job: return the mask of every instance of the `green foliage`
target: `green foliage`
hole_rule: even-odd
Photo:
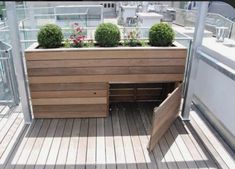
[[[128,32],[127,37],[125,37],[124,42],[125,46],[132,46],[130,47],[140,46],[141,44],[139,38],[139,30],[137,29],[133,29],[135,30],[130,30],[132,31]]]
[[[175,34],[171,26],[166,23],[160,23],[152,26],[149,32],[149,42],[151,46],[168,46],[172,45],[175,35]]]
[[[148,46],[148,42],[144,40],[140,40],[140,43],[142,47],[147,47]]]
[[[38,33],[37,38],[39,45],[44,48],[55,48],[60,47],[63,39],[63,35],[62,31],[60,27],[54,24],[47,24],[43,26],[42,26]]]
[[[119,28],[115,25],[111,23],[101,23],[97,28],[95,34],[95,39],[99,46],[104,47],[113,47],[118,45],[120,40],[120,33]]]
[[[88,40],[86,44],[87,47],[94,47],[95,45],[93,40]]]
[[[70,43],[69,39],[66,39],[64,42],[64,47],[66,48],[70,48],[71,47],[71,43]]]

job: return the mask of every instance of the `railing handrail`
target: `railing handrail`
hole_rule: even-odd
[[[212,15],[217,16],[227,21],[232,23],[233,25],[235,22],[227,18],[220,14],[216,13],[207,13],[207,15]],[[195,14],[197,11],[195,10],[191,10],[185,9],[175,8],[175,10],[181,11],[190,12]]]
[[[12,46],[9,44],[5,42],[1,41],[0,42],[0,46],[6,47],[4,48],[6,49],[1,49],[0,47],[0,52],[7,52],[5,51],[9,52],[11,49],[12,51]]]

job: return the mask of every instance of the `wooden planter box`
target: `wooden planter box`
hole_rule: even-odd
[[[185,64],[187,53],[187,49],[176,42],[174,47],[126,47],[104,48],[67,48],[45,49],[38,49],[36,42],[25,51],[27,69],[33,112],[35,118],[64,118],[87,117],[107,117],[109,108],[109,84],[132,83],[150,83],[177,82],[183,80]]]

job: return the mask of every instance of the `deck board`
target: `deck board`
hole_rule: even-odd
[[[97,118],[97,136],[96,140],[97,144],[95,145],[97,145],[96,160],[96,169],[105,169],[105,164],[106,154],[108,157],[109,153],[110,152],[104,153],[106,152],[105,145],[104,128],[104,118]]]
[[[203,140],[204,146],[205,144],[207,148],[208,146],[208,150],[212,155],[212,156],[216,162],[219,167],[224,169],[229,168],[234,168],[235,165],[234,160],[235,159],[231,159],[232,157],[226,152],[221,144],[218,144],[218,140],[212,135],[211,136],[211,132],[207,130],[207,128],[201,123],[198,124],[193,117],[191,120],[191,122],[197,131],[200,136]],[[204,126],[199,126],[200,124]],[[206,134],[204,133],[205,131],[206,133]]]
[[[25,169],[33,169],[38,157],[42,146],[48,130],[50,124],[50,120],[45,120],[44,119],[43,124],[38,135],[38,137],[37,137],[33,147],[32,148],[31,152],[30,153],[30,154],[34,154],[33,156],[31,155],[29,157],[26,164]]]
[[[120,122],[122,137],[124,146],[124,150],[126,159],[127,167],[129,169],[137,169],[137,163],[135,157],[134,151],[131,139],[131,135],[130,135],[126,119],[125,114],[125,108],[121,105],[119,105],[120,108],[118,113]]]
[[[96,147],[97,149],[96,143],[97,139],[96,141],[96,118],[90,118],[89,121],[88,139],[87,142],[87,150],[86,165],[86,169],[95,169],[96,159]]]
[[[44,169],[50,150],[53,140],[57,127],[58,123],[58,120],[56,119],[52,119],[47,134],[45,138],[40,152],[37,160],[35,164],[35,169]]]
[[[153,152],[158,168],[161,169],[159,168],[164,169],[168,169],[165,159],[163,156],[162,152],[159,146],[159,144],[157,144],[155,150],[154,148]],[[151,120],[148,115],[149,115],[148,109],[147,111],[144,106],[141,106],[141,110],[140,115],[144,124],[145,130],[146,130],[146,134],[148,134],[148,139],[150,139],[150,132],[151,124]]]
[[[40,130],[43,124],[43,120],[38,120],[38,122],[37,120],[34,128],[32,132],[29,136],[24,148],[21,154],[19,160],[18,158],[17,165],[16,164],[15,169],[21,169],[25,168],[25,167],[27,163],[27,161],[31,154],[32,149],[37,138],[40,132]]]
[[[75,169],[76,167],[75,163],[76,163],[77,152],[79,140],[80,129],[81,125],[81,119],[75,119],[74,122],[72,131],[69,145],[68,153],[66,163],[65,169]]]
[[[113,132],[113,128],[109,126],[112,126],[112,121],[111,116],[108,116],[108,117],[104,119],[104,124],[105,140],[105,144],[106,160],[106,168],[109,169],[116,169],[116,163],[115,150],[114,141]]]
[[[76,168],[81,169],[85,169],[86,158],[87,150],[88,131],[88,127],[89,123],[88,124],[88,119],[82,119],[81,123],[81,127],[79,140],[77,153],[76,164]]]
[[[112,118],[113,132],[114,139],[115,153],[116,159],[117,169],[127,169],[126,160],[124,150],[124,143],[122,138],[121,131],[120,123],[118,113],[118,107],[114,106],[112,106],[112,115],[111,113]]]
[[[57,159],[60,146],[61,140],[62,140],[63,132],[65,127],[66,121],[67,120],[64,119],[60,120],[56,129],[55,135],[54,135],[52,144],[50,148],[50,151],[48,155],[47,160],[45,167],[45,169],[52,169],[52,168],[54,169],[55,164],[56,166],[56,161]]]
[[[147,169],[147,168],[145,157],[142,148],[138,133],[133,117],[134,116],[133,111],[129,110],[132,109],[130,106],[126,106],[126,113],[125,113],[130,135],[131,135],[131,139],[133,147],[135,157],[138,169]]]
[[[73,119],[70,119],[66,120],[66,122],[63,134],[61,141],[59,150],[55,169],[64,169],[66,163],[68,150],[71,136],[72,129],[74,120]]]
[[[31,125],[24,125],[23,117],[22,113],[16,111],[4,112],[0,119],[0,123],[3,122],[2,127],[0,132],[1,136],[0,151],[1,155],[0,160],[0,168],[3,169],[84,169],[141,169],[200,168],[234,168],[234,154],[225,144],[206,122],[205,119],[195,112],[191,113],[191,121],[187,122],[183,122],[178,118],[157,145],[153,152],[148,152],[146,148],[150,137],[149,132],[151,127],[152,111],[155,105],[150,103],[126,104],[119,103],[117,104],[112,104],[109,118],[59,119],[35,119]]]
[[[175,140],[175,142],[180,149],[181,152],[186,163],[189,168],[198,168],[194,160],[193,159],[192,154],[190,152],[190,148],[189,150],[182,138],[180,134],[176,128],[175,124],[173,124],[170,129],[171,132],[173,137]]]

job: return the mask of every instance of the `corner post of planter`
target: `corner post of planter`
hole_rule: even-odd
[[[210,2],[198,2],[199,4],[199,8],[197,14],[197,20],[196,22],[194,36],[193,41],[191,58],[189,61],[189,76],[185,78],[188,78],[188,84],[186,84],[185,89],[185,95],[182,110],[182,114],[183,120],[189,120],[189,114],[191,107],[194,91],[194,86],[196,82],[196,78],[198,65],[199,59],[197,54],[197,50],[202,44],[203,37],[204,33],[205,22],[207,14],[208,8],[208,3]]]
[[[10,34],[10,38],[12,47],[13,59],[17,81],[18,83],[18,87],[20,98],[22,109],[23,114],[24,116],[24,120],[26,124],[30,124],[32,122],[31,109],[29,101],[29,97],[26,78],[25,74],[24,63],[24,62],[20,40],[20,36],[16,12],[16,6],[15,1],[6,1],[6,8],[7,18]]]

